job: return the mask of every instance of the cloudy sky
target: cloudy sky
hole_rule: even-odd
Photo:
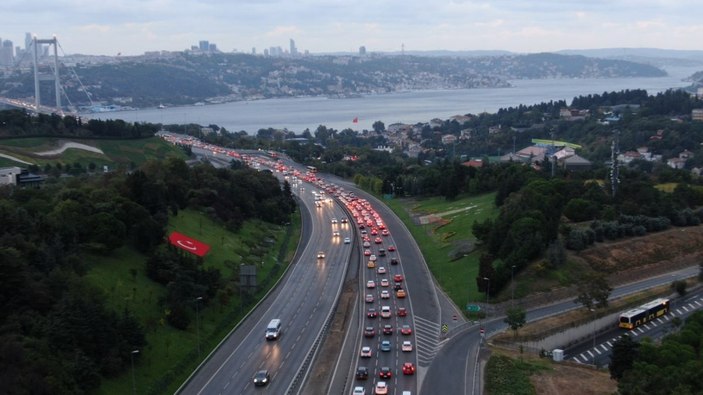
[[[1,0],[0,5],[0,38],[12,40],[15,46],[24,46],[25,31],[43,38],[58,37],[64,53],[71,54],[136,55],[155,50],[183,50],[206,39],[225,52],[250,52],[253,46],[259,51],[272,46],[288,47],[288,39],[293,38],[300,51],[321,52],[356,51],[363,45],[370,51],[399,51],[403,43],[406,50],[506,50],[523,53],[576,49],[639,47],[679,49],[703,49],[703,24],[701,20],[701,0],[51,0]]]

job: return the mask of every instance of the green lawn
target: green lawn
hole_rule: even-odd
[[[128,309],[145,325],[148,344],[141,352],[135,364],[137,392],[142,394],[157,393],[173,393],[182,383],[200,362],[197,351],[198,341],[195,316],[187,332],[171,328],[165,321],[165,311],[159,307],[158,301],[166,292],[163,286],[153,282],[146,277],[144,264],[146,257],[125,246],[109,257],[93,256],[89,257],[92,264],[86,277],[91,283],[102,289],[108,298],[108,305],[118,312]],[[211,245],[211,249],[203,263],[204,267],[218,267],[226,283],[232,280],[235,267],[241,263],[250,263],[259,265],[259,284],[266,285],[254,299],[258,300],[271,287],[284,271],[300,237],[300,217],[295,215],[291,228],[255,221],[248,221],[241,231],[235,234],[227,231],[203,214],[190,210],[185,210],[170,219],[168,233],[175,230]],[[203,359],[239,321],[252,305],[254,300],[242,309],[237,293],[233,292],[230,296],[211,301],[209,306],[199,305],[201,354]],[[127,370],[121,377],[103,380],[99,394],[125,394],[131,392],[131,371]],[[283,256],[281,266],[275,268],[278,258]],[[264,243],[263,239],[270,239],[270,243]]]
[[[474,221],[496,216],[498,211],[494,205],[495,193],[478,196],[462,197],[452,201],[447,201],[443,198],[434,198],[418,200],[412,199],[392,199],[384,202],[401,218],[416,240],[433,275],[452,300],[459,306],[464,306],[467,302],[483,300],[484,294],[478,292],[475,281],[478,271],[478,260],[480,253],[475,251],[452,261],[453,253],[459,244],[474,243],[475,239],[470,230]],[[445,221],[418,226],[411,216],[425,215],[433,214],[441,217]]]
[[[104,165],[108,165],[112,169],[118,166],[128,167],[133,164],[138,165],[150,159],[162,159],[172,156],[186,159],[185,153],[177,147],[164,141],[158,137],[153,137],[144,139],[130,140],[78,140],[74,141],[99,148],[105,153],[102,154],[76,148],[69,148],[57,157],[46,158],[35,155],[33,153],[54,149],[59,146],[57,138],[41,138],[7,139],[0,140],[0,152],[13,156],[31,163],[35,163],[41,167],[47,164],[53,165],[57,163],[68,164],[79,163],[86,169],[91,162],[95,164],[99,170]],[[13,165],[27,166],[7,159],[0,159],[0,164],[7,162]],[[60,140],[71,140],[70,138]]]

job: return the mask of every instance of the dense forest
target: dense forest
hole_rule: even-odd
[[[33,115],[23,110],[6,110],[0,112],[0,137],[62,137],[85,138],[108,138],[112,139],[119,138],[137,138],[152,137],[159,129],[158,125],[141,123],[129,123],[122,120],[102,120],[92,119],[84,123],[80,117],[42,114]]]
[[[166,297],[159,302],[169,312],[167,323],[181,330],[188,325],[194,313],[186,301],[198,294],[206,307],[222,284],[219,271],[205,268],[165,247],[165,231],[170,215],[187,208],[203,211],[232,231],[237,231],[246,220],[254,218],[278,224],[288,222],[295,205],[289,187],[283,188],[271,174],[241,167],[236,169],[216,169],[206,164],[189,168],[182,160],[170,159],[164,162],[149,162],[129,174],[115,172],[97,176],[74,177],[56,180],[36,189],[0,188],[0,301],[5,311],[0,317],[0,381],[3,393],[72,394],[90,393],[100,385],[101,377],[114,377],[129,367],[131,350],[142,348],[146,341],[143,326],[129,311],[111,311],[106,305],[106,297],[83,278],[93,263],[85,258],[88,254],[109,256],[115,249],[126,246],[145,254],[144,269],[151,279],[167,287]]]

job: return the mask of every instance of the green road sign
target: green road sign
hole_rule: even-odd
[[[480,306],[478,305],[467,304],[466,309],[470,312],[479,312],[480,310]]]
[[[449,328],[447,324],[443,324],[441,328],[441,329],[443,333],[447,333]]]

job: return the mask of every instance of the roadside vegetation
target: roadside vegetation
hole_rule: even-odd
[[[172,392],[211,349],[284,272],[292,247],[299,240],[299,219],[292,217],[295,207],[289,187],[283,188],[271,174],[247,169],[216,169],[205,164],[190,168],[180,159],[173,158],[162,161],[148,161],[130,173],[114,172],[98,175],[61,178],[40,188],[0,188],[0,274],[2,280],[0,299],[6,311],[0,318],[2,357],[0,361],[0,381],[9,393],[130,393],[132,360],[141,393]],[[198,260],[166,244],[165,237],[173,229],[212,245],[212,253]],[[238,268],[240,263],[254,264],[258,269],[258,287],[250,292],[239,288]],[[202,350],[198,354],[198,331]],[[195,324],[202,319],[199,332]]]
[[[417,199],[393,199],[384,201],[399,217],[410,231],[417,243],[434,277],[457,306],[463,306],[470,301],[482,300],[473,280],[478,273],[478,260],[479,254],[476,248],[476,238],[469,232],[474,222],[495,216],[497,211],[493,203],[495,193],[476,196],[466,196],[450,201],[443,198]],[[419,224],[420,220],[431,222],[426,224]]]

